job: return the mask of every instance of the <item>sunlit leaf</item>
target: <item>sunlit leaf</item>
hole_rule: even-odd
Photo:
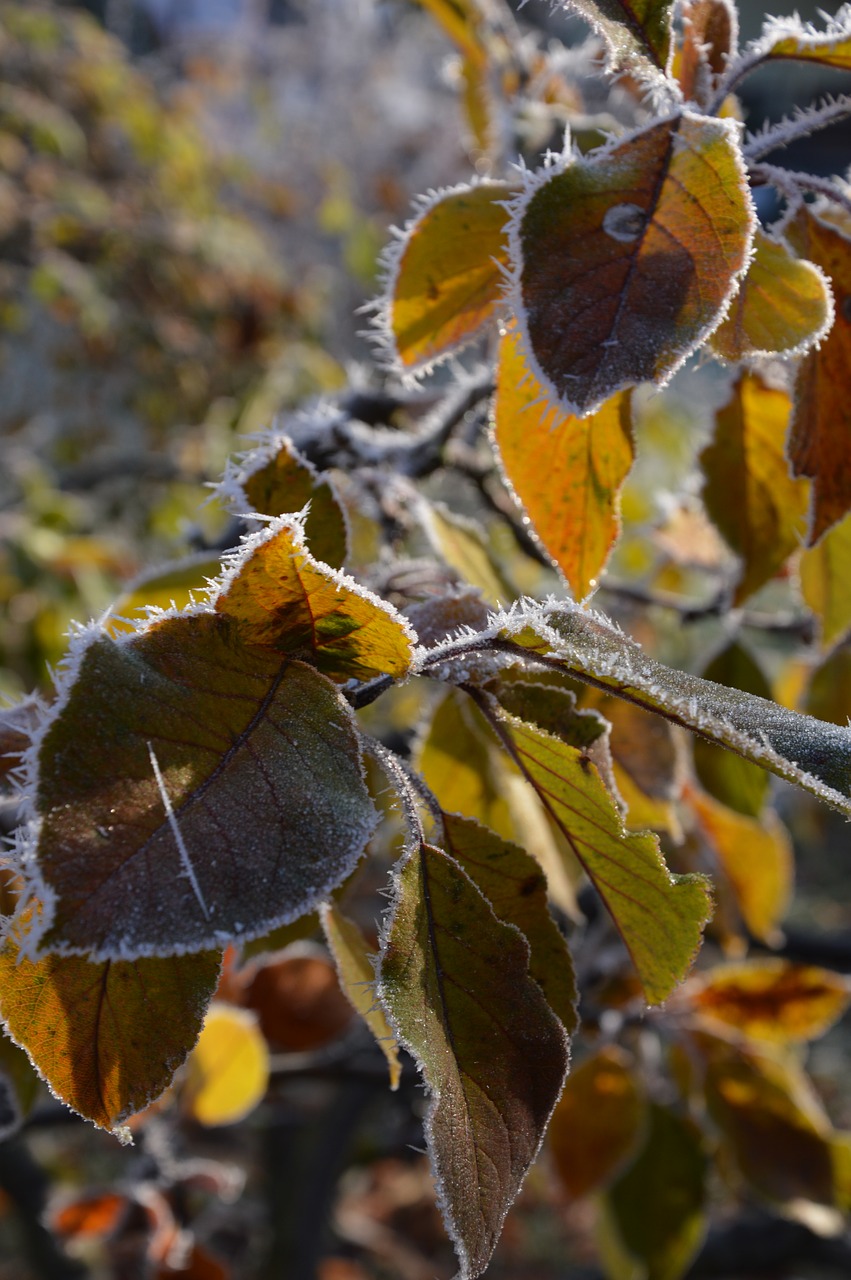
[[[665,71],[669,60],[671,45],[671,0],[564,0],[566,7],[582,15],[605,40],[612,66],[621,69]]]
[[[729,1025],[747,1036],[781,1043],[806,1041],[818,1038],[842,1015],[851,1000],[851,989],[847,980],[829,971],[813,966],[794,964],[781,959],[767,958],[713,968],[689,980],[681,995],[698,1014]]]
[[[707,106],[717,80],[726,68],[728,55],[735,52],[738,33],[738,15],[730,0],[686,0],[682,8],[683,34],[679,65],[678,78],[685,98]]]
[[[706,881],[696,876],[673,876],[666,867],[655,835],[626,833],[621,816],[594,765],[584,752],[502,712],[494,720],[510,754],[535,789],[600,894],[631,955],[649,1003],[662,1003],[689,969],[699,946],[702,928],[711,913],[711,901]]]
[[[354,1017],[351,1002],[341,989],[337,971],[327,955],[321,948],[302,945],[279,956],[273,956],[242,971],[240,975],[246,986],[241,1003],[255,1012],[264,1036],[272,1047],[289,1052],[310,1052],[337,1040],[349,1029]]]
[[[757,817],[761,812],[767,796],[770,779],[765,770],[697,736],[693,742],[693,755],[696,773],[705,790],[728,807],[748,816]],[[708,664],[702,674],[704,679],[767,699],[772,695],[766,676],[748,650],[737,641],[733,641],[720,651]]]
[[[104,623],[105,628],[112,636],[130,632],[138,625],[140,616],[150,607],[162,609],[184,608],[195,599],[203,599],[207,591],[209,581],[221,572],[220,558],[201,553],[143,574],[127,587],[112,606]]]
[[[460,1264],[462,1280],[480,1275],[488,1264],[505,1216],[540,1145],[567,1068],[567,1042],[561,1024],[549,1008],[538,984],[528,974],[529,948],[518,930],[497,920],[484,897],[457,864],[438,849],[423,844],[411,850],[399,874],[392,917],[386,936],[378,991],[400,1040],[418,1059],[432,1097],[426,1125],[439,1199]]]
[[[354,580],[327,568],[306,552],[299,527],[283,518],[246,543],[230,562],[221,591],[214,600],[215,612],[236,622],[243,642],[305,657],[335,680],[366,679],[383,674],[399,676],[408,671],[411,655],[411,636],[402,615],[359,586]]]
[[[773,702],[665,666],[649,656],[601,614],[579,608],[566,601],[553,601],[539,606],[526,601],[510,611],[493,615],[493,630],[500,643],[530,656],[536,653],[548,664],[689,728],[787,780],[794,782],[841,812],[851,815],[851,730],[796,713]]]
[[[844,726],[851,723],[851,649],[841,646],[828,656],[822,664],[813,671],[807,691],[805,709],[811,714]]]
[[[244,1118],[257,1106],[264,1096],[268,1085],[269,1065],[268,1049],[254,1017],[247,1011],[220,1004],[213,1004],[208,1011],[200,1037],[189,1060],[182,1097],[189,1113],[198,1123],[208,1126],[232,1124]]]
[[[226,474],[221,490],[238,516],[254,511],[273,517],[300,512],[309,502],[310,508],[304,527],[306,541],[312,557],[334,568],[340,568],[348,557],[348,531],[345,516],[331,479],[321,473],[297,451],[291,439],[279,433],[272,433]]]
[[[766,1050],[700,1033],[692,1037],[706,1057],[705,1090],[708,1109],[730,1145],[742,1175],[765,1197],[782,1202],[803,1199],[829,1205],[834,1202],[833,1160],[831,1150],[831,1126],[804,1072],[788,1057],[774,1057]]]
[[[401,367],[408,371],[422,368],[471,341],[491,318],[502,295],[502,273],[499,267],[507,264],[507,212],[503,205],[514,189],[505,182],[490,182],[446,191],[429,202],[408,229],[388,261],[386,317],[387,339]]]
[[[843,6],[836,14],[827,19],[826,29],[822,32],[809,25],[804,25],[797,16],[785,18],[771,18],[765,25],[763,35],[753,47],[755,57],[760,61],[780,59],[802,61],[845,70],[851,70],[851,36],[847,23],[848,6]]]
[[[560,1182],[571,1197],[578,1198],[607,1185],[620,1171],[635,1151],[641,1135],[645,1111],[644,1099],[638,1084],[635,1065],[627,1053],[618,1046],[608,1045],[571,1070],[548,1129],[548,1141]]]
[[[546,810],[519,770],[503,751],[473,702],[460,691],[451,690],[438,705],[416,754],[416,761],[423,778],[445,811],[473,818],[506,840],[520,845],[533,856],[545,872],[553,901],[570,915],[577,916],[574,884]]]
[[[94,629],[78,642],[76,660],[40,745],[34,807],[40,820],[30,873],[38,893],[51,907],[41,942],[49,949],[80,951],[104,960],[220,947],[228,940],[260,936],[310,910],[350,873],[374,828],[376,815],[365,787],[352,713],[332,684],[312,668],[269,651],[241,646],[234,624],[222,615],[200,612],[163,619],[127,640],[113,641]]]
[[[851,509],[851,469],[848,442],[851,437],[851,279],[851,228],[833,225],[802,203],[785,229],[788,240],[799,253],[819,266],[830,279],[836,305],[836,317],[831,331],[817,349],[803,357],[795,382],[795,402],[788,448],[793,473],[813,479],[809,545],[813,545]]]
[[[533,374],[566,411],[584,414],[596,409],[619,390],[642,381],[664,383],[717,325],[748,261],[753,225],[753,214],[734,125],[685,112],[584,157],[568,156],[562,169],[541,169],[517,204],[512,227],[511,251],[516,277],[512,300]]]
[[[452,41],[469,57],[476,61],[480,61],[485,57],[479,34],[483,15],[477,0],[417,0],[423,7],[428,10]]]
[[[394,1036],[383,1010],[377,1000],[375,964],[377,957],[370,950],[359,926],[332,904],[323,908],[322,921],[328,943],[334,957],[343,990],[354,1007],[366,1023],[387,1060],[391,1090],[398,1089],[402,1069]]]
[[[578,1020],[576,1010],[578,996],[572,959],[565,940],[549,912],[547,904],[547,882],[537,862],[519,846],[505,841],[475,821],[451,814],[443,814],[443,828],[446,848],[486,898],[499,919],[518,928],[525,937],[530,949],[529,974],[538,982],[550,1006],[570,1035],[576,1030]]]
[[[713,440],[699,456],[705,479],[702,497],[708,512],[730,547],[742,558],[743,567],[733,600],[736,606],[776,574],[791,553],[799,548],[806,526],[809,486],[791,476],[784,449],[791,404],[786,392],[769,387],[757,374],[742,374],[732,388],[730,400],[718,411]]]
[[[705,1215],[707,1156],[701,1133],[692,1120],[654,1102],[649,1108],[646,1142],[635,1161],[606,1194],[600,1236],[601,1253],[616,1277],[641,1276],[649,1280],[680,1280],[701,1244],[706,1228]]]
[[[518,335],[510,333],[503,338],[500,349],[494,416],[495,438],[507,480],[521,502],[542,545],[563,572],[576,597],[582,599],[594,588],[619,532],[619,490],[633,462],[629,395],[617,395],[584,420],[565,414],[545,400],[545,392],[529,370]]]
[[[749,933],[768,942],[776,938],[778,928],[788,908],[792,896],[794,873],[794,856],[788,833],[777,815],[770,809],[763,812],[759,820],[737,813],[703,794],[693,791],[689,798],[700,825],[734,894],[737,908]]]
[[[823,273],[811,263],[794,256],[783,242],[758,229],[754,238],[755,253],[747,272],[724,320],[708,341],[716,354],[733,363],[758,356],[778,354],[786,356],[803,353],[825,336],[833,318],[831,295]]]
[[[125,1194],[105,1191],[88,1193],[54,1207],[49,1216],[50,1229],[63,1239],[98,1238],[111,1234],[128,1210],[131,1203]]]
[[[439,556],[468,583],[478,588],[491,604],[504,603],[516,597],[517,591],[506,578],[498,561],[488,548],[482,531],[475,521],[458,515],[441,504],[424,504],[420,508],[421,521],[432,545]]]
[[[801,590],[806,603],[819,619],[821,626],[821,642],[825,648],[829,647],[851,628],[851,591],[847,590],[851,574],[851,516],[848,516],[828,530],[817,545],[805,551],[800,558]]]
[[[163,1092],[197,1040],[206,1008],[217,985],[220,963],[219,952],[125,962],[106,961],[94,965],[82,957],[49,955],[34,962],[20,954],[18,946],[10,937],[0,952],[0,1011],[9,1034],[28,1054],[55,1094],[76,1111],[99,1126],[112,1130]]]

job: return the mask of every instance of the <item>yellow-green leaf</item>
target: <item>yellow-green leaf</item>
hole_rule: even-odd
[[[766,23],[762,37],[754,47],[754,56],[758,61],[771,60],[793,60],[813,63],[846,71],[851,70],[851,36],[847,23],[847,9],[843,8],[832,17],[828,17],[826,31],[820,32],[811,26],[803,24],[797,16],[771,19]]]
[[[384,1012],[377,1000],[375,963],[379,957],[372,955],[360,927],[331,903],[322,908],[322,922],[329,947],[334,958],[342,989],[355,1009],[365,1021],[387,1059],[391,1090],[397,1090],[402,1068],[395,1039]]]
[[[736,129],[732,123],[685,112],[583,157],[571,154],[559,169],[542,169],[516,204],[511,230],[511,252],[515,278],[512,301],[533,375],[565,411],[587,415],[623,388],[645,381],[664,383],[717,325],[749,259],[754,220]]]
[[[507,264],[507,213],[504,205],[514,190],[508,183],[490,182],[443,192],[426,205],[406,231],[389,261],[385,336],[400,366],[407,372],[425,368],[472,340],[491,318],[502,295],[502,273],[499,267]]]
[[[822,664],[813,671],[807,691],[805,709],[811,714],[844,726],[851,723],[851,650],[845,646],[841,646],[828,656]]]
[[[419,508],[420,517],[427,536],[437,554],[468,583],[478,588],[491,604],[505,603],[516,597],[517,591],[505,576],[497,560],[488,547],[480,527],[473,520],[454,513],[441,504],[422,502]]]
[[[672,31],[671,16],[673,6],[671,0],[566,0],[566,6],[582,15],[602,37],[606,43],[610,65],[617,70],[629,69],[638,73],[653,71],[665,72],[670,57]]]
[[[538,1150],[564,1079],[568,1062],[566,1035],[536,982],[528,974],[529,947],[517,929],[498,920],[485,898],[454,860],[438,849],[419,844],[410,852],[398,876],[395,901],[381,964],[379,994],[400,1040],[418,1059],[431,1095],[426,1128],[439,1199],[457,1253],[461,1280],[471,1280],[486,1269],[505,1217]]]
[[[730,547],[742,558],[743,565],[733,602],[738,605],[776,574],[804,537],[810,486],[791,477],[784,449],[791,404],[786,392],[769,387],[758,375],[745,373],[734,384],[729,401],[718,411],[713,440],[699,457],[705,478],[703,497],[708,513]]]
[[[721,747],[696,736],[693,742],[693,759],[698,779],[709,794],[730,808],[751,817],[759,817],[768,794],[769,776],[761,767],[738,757]],[[702,674],[703,678],[719,685],[741,690],[765,699],[771,698],[771,690],[765,675],[749,651],[736,640],[722,649],[707,665]]]
[[[754,239],[754,257],[724,320],[708,341],[716,354],[733,363],[759,356],[801,354],[817,343],[829,329],[834,316],[831,295],[823,272],[812,263],[794,256],[783,242],[758,229]]]
[[[219,615],[235,620],[243,643],[303,656],[334,680],[367,679],[383,674],[401,676],[407,672],[411,659],[412,634],[401,614],[366,591],[352,579],[321,564],[305,550],[300,527],[283,517],[247,543],[231,560],[213,607]]]
[[[800,558],[801,589],[805,602],[818,618],[821,625],[821,643],[824,648],[830,647],[851,628],[851,592],[847,589],[851,577],[851,514],[829,529],[817,545],[805,551]]]
[[[851,989],[847,980],[829,971],[813,966],[794,964],[781,959],[767,958],[715,967],[689,980],[682,997],[701,1015],[731,1026],[746,1036],[782,1043],[804,1042],[821,1036],[839,1019],[851,1000]]]
[[[144,1108],[165,1089],[197,1039],[207,1006],[215,990],[220,970],[220,952],[121,962],[89,963],[84,957],[49,955],[34,961],[21,954],[15,935],[7,939],[0,952],[0,1012],[10,1037],[26,1050],[36,1068],[56,1095],[73,1109],[102,1128],[114,1129],[132,1114]],[[17,927],[26,932],[26,921]]]
[[[219,557],[212,557],[206,552],[176,562],[142,575],[129,585],[112,606],[104,623],[105,628],[112,636],[133,631],[139,624],[139,616],[149,609],[182,609],[191,604],[194,599],[203,599],[208,592],[209,582],[220,573],[221,563]]]
[[[645,1103],[639,1086],[636,1065],[627,1053],[618,1046],[609,1044],[571,1070],[549,1126],[548,1141],[560,1182],[572,1198],[578,1198],[604,1187],[618,1174],[635,1151],[642,1134],[642,1125],[645,1118]]]
[[[247,1010],[215,1002],[208,1011],[200,1037],[189,1060],[183,1091],[183,1101],[190,1116],[204,1126],[217,1126],[235,1123],[243,1119],[262,1101],[268,1085],[269,1069],[269,1053],[255,1016]]]
[[[6,1034],[0,1031],[0,1141],[4,1141],[18,1130],[34,1106],[40,1087],[39,1077],[26,1053]],[[0,1010],[4,1002],[0,997]]]
[[[589,417],[579,419],[546,402],[544,389],[536,381],[527,364],[519,337],[513,333],[504,336],[500,347],[494,415],[495,439],[507,480],[523,506],[542,545],[562,571],[577,598],[582,599],[593,590],[620,530],[619,494],[634,457],[629,396],[625,393],[614,397]]]

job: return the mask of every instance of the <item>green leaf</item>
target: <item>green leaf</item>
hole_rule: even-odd
[[[646,1117],[644,1100],[638,1083],[636,1065],[623,1049],[615,1045],[607,1045],[572,1069],[550,1123],[548,1141],[560,1182],[571,1198],[579,1198],[608,1185],[636,1152]]]
[[[479,1276],[488,1264],[506,1215],[539,1148],[568,1066],[566,1034],[528,970],[529,947],[518,930],[498,920],[484,897],[457,864],[442,851],[422,843],[409,853],[398,877],[395,904],[385,940],[378,991],[399,1039],[417,1058],[431,1094],[426,1126],[439,1200],[459,1259],[461,1280]]]
[[[730,547],[744,562],[733,600],[737,606],[778,572],[790,555],[799,548],[805,532],[809,495],[807,483],[792,478],[784,451],[791,404],[786,392],[769,387],[758,375],[744,373],[734,383],[729,401],[718,411],[713,440],[699,456],[705,479],[702,497],[708,513]]]
[[[307,665],[272,652],[241,645],[235,624],[219,614],[198,612],[163,618],[127,639],[113,640],[94,630],[77,641],[74,662],[39,743],[33,801],[39,825],[27,866],[33,893],[48,906],[39,943],[46,949],[90,954],[100,960],[197,951],[260,935],[309,911],[353,869],[377,819],[366,789],[352,713],[331,682]]]
[[[413,637],[402,615],[341,573],[333,571],[306,553],[300,524],[284,517],[271,523],[266,530],[246,541],[230,560],[213,606],[218,614],[235,621],[242,642],[304,657],[334,680],[343,681],[352,677],[363,681],[382,674],[401,676],[409,669]]]
[[[770,779],[763,768],[743,760],[711,742],[696,737],[693,742],[694,765],[699,780],[708,793],[730,808],[747,816],[758,817],[766,800]],[[734,640],[710,661],[702,674],[704,679],[766,699],[770,698],[770,686],[760,667],[746,648]]]
[[[524,601],[510,612],[493,615],[491,633],[497,642],[530,655],[536,653],[549,665],[683,725],[806,790],[845,814],[851,815],[851,731],[792,711],[770,701],[738,690],[726,688],[685,672],[674,670],[648,656],[603,615],[559,600],[542,605]]]
[[[337,496],[332,479],[327,474],[321,473],[300,454],[289,436],[271,432],[235,466],[230,466],[219,489],[235,513],[241,516],[253,511],[272,517],[299,512],[310,502],[310,508],[304,523],[304,532],[308,548],[315,559],[334,568],[340,568],[348,557],[348,530],[345,515]]]
[[[507,214],[504,203],[515,191],[507,182],[485,182],[440,193],[427,202],[389,255],[386,265],[388,278],[382,325],[387,345],[403,370],[409,372],[423,369],[470,342],[491,319],[502,296],[502,270],[507,262]]]
[[[586,419],[565,414],[546,401],[544,388],[538,384],[527,366],[519,337],[511,332],[501,342],[493,415],[495,441],[507,480],[520,502],[542,546],[564,574],[576,598],[584,599],[594,588],[620,531],[619,494],[634,459],[629,394],[614,397]]]
[[[630,953],[649,1003],[662,1003],[689,970],[700,944],[702,928],[711,913],[711,900],[705,879],[695,876],[673,876],[665,866],[655,835],[626,833],[617,807],[587,753],[498,710],[492,720],[513,759],[537,792],[601,896]]]
[[[511,231],[511,255],[515,278],[511,298],[531,372],[562,410],[579,415],[591,413],[620,390],[645,380],[664,384],[719,323],[748,262],[755,222],[734,123],[684,112],[581,157],[570,153],[560,167],[540,169],[515,203]]]
[[[645,1280],[680,1280],[702,1242],[706,1227],[705,1211],[707,1158],[701,1133],[692,1120],[654,1102],[649,1108],[646,1143],[633,1164],[618,1180],[605,1197],[600,1248],[607,1263],[619,1259],[609,1273],[616,1278],[639,1275]]]
[[[638,73],[650,71],[666,72],[670,58],[672,34],[672,0],[565,0],[565,7],[578,13],[587,20],[605,41],[609,55],[610,67],[619,70],[628,69]]]
[[[731,362],[777,354],[792,356],[808,350],[827,334],[833,318],[831,295],[823,272],[812,263],[795,257],[784,243],[757,229],[754,239],[754,255],[740,288],[723,322],[710,337],[709,343],[715,353]]]
[[[529,974],[538,982],[551,1008],[570,1035],[577,1029],[578,1021],[576,1009],[578,996],[572,958],[566,942],[547,908],[547,881],[538,863],[518,845],[505,841],[474,820],[451,814],[444,814],[442,823],[447,851],[481,891],[500,920],[519,929],[530,947]]]
[[[91,963],[82,957],[52,955],[32,961],[19,950],[29,924],[25,917],[0,949],[0,1011],[9,1035],[24,1049],[53,1092],[77,1112],[101,1127],[111,1130],[155,1099],[167,1086],[197,1040],[206,1010],[218,982],[221,952],[122,962]]]
[[[375,994],[377,956],[372,953],[359,926],[333,904],[326,904],[322,909],[322,922],[328,945],[334,959],[343,992],[366,1023],[387,1060],[391,1090],[397,1090],[402,1069],[395,1038]]]

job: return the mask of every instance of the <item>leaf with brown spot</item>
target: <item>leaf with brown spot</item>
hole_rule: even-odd
[[[163,619],[117,642],[94,630],[78,642],[75,668],[53,709],[39,749],[33,803],[40,822],[27,870],[36,897],[50,904],[38,944],[45,949],[81,953],[100,959],[128,959],[221,947],[228,941],[260,936],[312,909],[353,870],[378,819],[366,789],[352,711],[334,686],[314,668],[271,651],[242,645],[234,622],[218,614],[198,612]]]
[[[505,1217],[540,1146],[568,1066],[566,1034],[528,970],[530,948],[517,928],[500,922],[479,890],[454,860],[438,849],[422,843],[410,851],[398,875],[392,916],[385,936],[378,992],[399,1039],[417,1058],[431,1095],[425,1127],[441,1206],[458,1257],[460,1280],[471,1280],[486,1269]]]
[[[423,369],[470,342],[491,319],[503,293],[501,267],[507,264],[507,211],[503,206],[516,189],[504,182],[489,182],[443,192],[430,202],[407,229],[389,263],[386,311],[387,339],[401,368],[408,372]]]
[[[607,1045],[572,1069],[550,1123],[548,1141],[560,1182],[574,1200],[608,1185],[635,1153],[642,1134],[642,1125],[645,1118],[645,1102],[639,1087],[634,1061],[623,1049],[615,1045]]]
[[[283,517],[243,545],[229,563],[220,592],[212,602],[217,614],[235,621],[242,643],[307,657],[310,662],[333,679],[343,681],[352,678],[364,680],[383,674],[402,676],[410,667],[413,638],[401,614],[362,588],[350,578],[323,565],[306,551],[300,527]]]
[[[733,363],[761,356],[802,354],[818,343],[829,330],[833,319],[832,297],[823,272],[812,263],[794,256],[783,241],[757,229],[754,239],[755,252],[746,274],[725,318],[709,339],[709,345],[716,354]]]
[[[512,299],[532,373],[564,411],[582,415],[594,411],[618,391],[646,380],[664,384],[720,321],[749,259],[754,219],[735,125],[685,111],[583,157],[571,154],[559,170],[542,169],[516,203],[512,218],[511,255],[515,276]]]
[[[195,1043],[219,977],[220,952],[121,962],[89,963],[84,957],[50,955],[34,961],[21,954],[13,936],[0,949],[0,1012],[9,1034],[27,1053],[54,1093],[74,1110],[102,1128],[113,1129],[163,1092]]]
[[[576,598],[584,599],[593,589],[620,531],[619,493],[634,459],[629,394],[616,395],[589,417],[577,418],[546,402],[544,388],[536,382],[524,357],[522,343],[516,334],[507,334],[501,342],[497,378],[497,391],[493,409],[495,441],[507,480],[525,510],[542,545],[563,572]]]
[[[731,1026],[746,1036],[781,1043],[805,1042],[821,1037],[843,1014],[851,1000],[851,989],[846,979],[816,966],[795,964],[782,959],[766,958],[712,968],[689,980],[681,995],[698,1014]]]
[[[851,509],[851,314],[851,229],[848,223],[834,224],[827,220],[827,211],[801,204],[784,230],[794,249],[821,268],[830,280],[837,312],[832,329],[818,348],[805,356],[798,369],[794,391],[795,402],[788,446],[788,453],[794,474],[813,479],[811,515],[808,545],[812,546]]]

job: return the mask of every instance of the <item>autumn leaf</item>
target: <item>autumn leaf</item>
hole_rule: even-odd
[[[678,78],[685,99],[707,106],[717,81],[725,70],[729,56],[735,52],[738,35],[738,14],[730,0],[686,0],[682,9],[683,33],[679,59]]]
[[[0,1032],[0,1141],[5,1141],[17,1132],[35,1104],[40,1088],[39,1077],[26,1053],[7,1035]],[[3,1001],[0,996],[0,1014],[2,1014]]]
[[[718,324],[748,262],[754,220],[734,124],[685,112],[581,157],[570,153],[561,167],[541,169],[515,203],[511,232],[511,255],[515,277],[511,299],[532,373],[565,412],[589,414],[620,390],[642,381],[665,382]]]
[[[182,559],[141,575],[128,585],[111,607],[104,621],[104,629],[111,635],[115,636],[132,632],[138,627],[140,616],[157,610],[182,609],[207,595],[210,583],[221,571],[220,559],[205,552]]]
[[[638,72],[666,72],[671,50],[671,0],[565,0],[565,7],[583,16],[603,38],[606,44],[611,68],[621,70],[627,69]]]
[[[831,653],[822,664],[812,671],[806,695],[805,710],[811,715],[843,725],[851,724],[851,652],[846,646],[840,646]]]
[[[502,268],[507,264],[507,213],[504,204],[515,191],[507,182],[484,182],[439,193],[425,204],[387,260],[387,298],[383,320],[386,340],[401,368],[408,373],[422,370],[471,341],[491,318],[502,295]]]
[[[331,477],[320,472],[300,454],[289,437],[278,432],[270,432],[235,465],[229,466],[218,490],[238,516],[243,516],[253,511],[271,517],[300,512],[309,502],[310,508],[303,525],[307,546],[315,559],[336,569],[343,565],[348,556],[348,531],[345,514],[341,506]]]
[[[796,376],[794,394],[795,405],[787,449],[794,474],[813,479],[811,517],[808,542],[811,547],[851,509],[851,468],[848,464],[847,440],[851,437],[851,385],[851,243],[848,224],[836,225],[827,220],[824,209],[801,204],[785,227],[786,235],[795,250],[822,269],[830,281],[836,307],[836,317],[830,332],[818,348],[803,357]]]
[[[256,937],[309,911],[353,869],[375,825],[376,815],[366,790],[351,710],[328,680],[311,667],[267,650],[242,646],[232,620],[204,611],[163,618],[125,640],[113,641],[94,629],[78,640],[75,658],[40,742],[33,801],[39,825],[28,864],[35,895],[49,904],[39,944],[47,949],[88,954],[101,960],[221,948],[227,940]]]
[[[576,1008],[578,996],[572,959],[565,940],[550,914],[547,903],[547,881],[538,863],[518,845],[507,842],[474,820],[451,814],[442,814],[442,824],[446,849],[484,895],[499,919],[518,928],[530,947],[529,974],[538,983],[550,1006],[570,1035],[576,1030],[578,1023]]]
[[[413,637],[402,615],[347,577],[316,561],[304,548],[300,525],[283,516],[257,535],[246,540],[229,561],[213,606],[218,614],[235,621],[242,643],[304,656],[333,679],[341,681],[351,678],[365,680],[381,674],[400,676],[406,673],[410,663]]]
[[[537,383],[526,362],[518,335],[506,334],[501,343],[493,415],[495,440],[507,482],[518,498],[544,548],[564,574],[576,598],[583,599],[593,590],[620,530],[619,492],[634,459],[629,396],[625,393],[614,397],[588,418],[576,418],[546,402],[544,389]],[[540,465],[545,455],[547,466]]]
[[[759,817],[767,797],[770,780],[765,770],[749,761],[743,760],[721,747],[697,736],[693,742],[693,756],[696,774],[706,791],[729,808],[751,817]],[[702,672],[703,678],[716,684],[743,691],[768,700],[771,695],[770,687],[763,672],[747,648],[737,641],[733,641],[716,654]]]
[[[482,12],[477,0],[418,0],[422,7],[427,9],[449,37],[467,56],[475,61],[482,61],[485,56],[480,37],[480,29],[482,22]]]
[[[802,594],[805,602],[818,618],[821,625],[821,645],[828,649],[851,629],[851,593],[848,589],[848,582],[851,575],[851,514],[829,529],[817,544],[802,554],[799,565]]]
[[[629,834],[624,830],[621,815],[592,762],[583,751],[500,711],[491,720],[513,759],[538,794],[602,898],[631,955],[649,1003],[662,1003],[690,968],[700,943],[702,928],[711,913],[711,900],[705,879],[695,876],[674,876],[667,870],[655,836],[649,833]]]
[[[386,932],[378,992],[399,1039],[418,1060],[431,1095],[426,1127],[440,1204],[459,1259],[461,1280],[479,1276],[487,1266],[507,1212],[540,1145],[569,1063],[565,1033],[528,970],[529,947],[517,929],[498,920],[482,894],[451,857],[424,843],[411,849],[398,876],[392,917]]]
[[[238,976],[244,989],[240,1003],[257,1014],[262,1033],[273,1048],[286,1052],[313,1052],[344,1036],[354,1019],[351,1001],[342,991],[335,966],[321,947],[303,945],[281,955],[266,957],[240,971]]]
[[[680,829],[674,806],[682,785],[683,766],[671,727],[667,722],[624,700],[588,688],[581,706],[595,709],[611,726],[609,742],[615,785],[626,807],[626,826],[633,831],[651,829],[668,831],[677,839]]]
[[[758,229],[754,238],[754,254],[746,274],[725,318],[709,339],[709,345],[716,354],[733,363],[761,356],[779,355],[788,356],[803,354],[819,342],[829,331],[834,318],[832,298],[824,273],[812,263],[792,255],[784,242]]]
[[[478,588],[488,602],[496,604],[515,598],[517,591],[506,577],[502,566],[490,550],[480,527],[475,521],[452,512],[442,504],[422,501],[418,505],[418,514],[424,530],[435,552],[468,583]]]
[[[50,955],[33,961],[20,951],[21,928],[26,933],[27,921],[23,921],[0,949],[0,1012],[9,1035],[25,1050],[54,1093],[70,1107],[100,1127],[113,1130],[163,1092],[194,1045],[219,977],[220,952],[121,962],[91,963],[82,957]]]
[[[625,1050],[616,1045],[607,1045],[572,1069],[553,1115],[548,1132],[548,1141],[560,1183],[574,1200],[600,1189],[613,1180],[634,1153],[641,1138],[646,1111],[634,1063]]]
[[[729,1025],[746,1036],[781,1043],[805,1042],[821,1037],[843,1014],[851,1000],[851,988],[845,979],[829,971],[810,965],[793,964],[782,959],[768,958],[715,967],[691,978],[681,992],[679,997],[699,1015]]]
[[[377,1000],[375,963],[378,957],[371,952],[360,928],[335,905],[331,904],[322,908],[322,922],[328,944],[334,958],[343,991],[372,1033],[388,1064],[390,1088],[396,1091],[400,1082],[402,1068],[395,1039],[384,1012]]]
[[[653,1102],[649,1107],[645,1142],[633,1164],[619,1178],[604,1197],[600,1236],[601,1253],[616,1275],[644,1275],[649,1280],[679,1280],[699,1248],[706,1230],[705,1202],[706,1198],[707,1154],[701,1132],[691,1118]]]
[[[208,1011],[201,1034],[189,1060],[181,1098],[189,1115],[203,1126],[217,1126],[236,1123],[252,1112],[266,1094],[269,1074],[269,1053],[255,1017],[247,1011],[215,1002]]]
[[[763,34],[744,54],[749,64],[772,60],[791,60],[808,62],[843,70],[851,70],[851,38],[847,25],[847,7],[842,7],[834,16],[828,17],[825,31],[820,32],[808,24],[803,24],[797,16],[771,19],[764,25]]]

